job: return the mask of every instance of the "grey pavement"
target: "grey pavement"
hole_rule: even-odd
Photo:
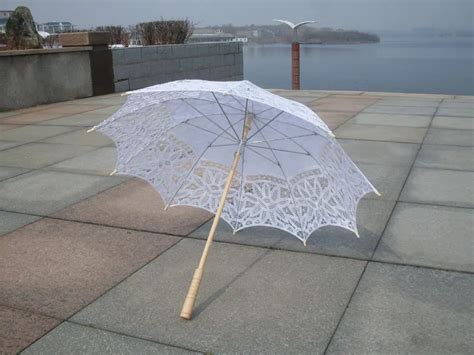
[[[473,353],[474,196],[474,97],[463,96],[354,92],[274,90],[278,94],[306,104],[322,117],[335,133],[340,144],[383,196],[368,194],[361,201],[357,212],[359,237],[340,227],[324,227],[314,232],[305,247],[299,240],[279,229],[258,227],[245,229],[234,235],[225,221],[219,225],[192,321],[180,320],[179,312],[210,227],[210,213],[187,207],[175,207],[163,212],[163,202],[149,184],[128,176],[108,176],[115,166],[116,150],[111,141],[97,133],[88,134],[84,131],[113,114],[126,99],[114,94],[37,107],[0,114],[0,353],[53,354],[79,353],[102,354],[202,353],[343,354],[424,354]]]

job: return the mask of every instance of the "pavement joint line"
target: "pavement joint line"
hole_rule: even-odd
[[[352,256],[340,255],[329,253],[318,252],[302,250],[294,250],[281,248],[276,245],[285,237],[281,237],[273,244],[269,246],[265,246],[246,243],[239,243],[228,241],[214,240],[213,243],[227,244],[234,245],[239,245],[249,247],[282,251],[294,253],[299,253],[346,259],[356,261],[367,261],[393,265],[397,265],[419,267],[434,270],[474,274],[474,272],[430,266],[405,263],[406,264],[389,261],[374,260],[367,258]],[[80,223],[88,225],[110,228],[114,228],[122,230],[160,235],[173,237],[183,239],[189,239],[206,242],[205,239],[190,235],[192,233],[210,221],[212,217],[204,222],[202,224],[187,235],[180,235],[163,232],[159,232],[142,229],[138,229],[91,222],[71,219],[67,219],[45,215],[40,215],[0,209],[0,211],[18,214],[28,215],[43,218],[51,219],[66,222]],[[462,209],[472,210],[472,208],[466,207],[460,207],[445,205],[436,205],[411,202],[398,201],[402,203],[427,206],[455,208]],[[4,234],[0,238],[16,231],[30,224],[41,221],[37,220],[32,222]]]
[[[93,329],[103,331],[114,334],[145,341],[154,343],[156,344],[168,346],[188,351],[195,352],[203,354],[206,354],[206,352],[190,348],[189,348],[174,344],[166,343],[149,338],[133,335],[105,328],[100,327],[90,324],[81,323],[73,320],[66,320],[65,322]]]
[[[429,128],[430,128],[435,116],[444,100],[443,98],[439,103],[436,109],[431,118],[429,126],[424,135],[421,143],[418,148],[407,175],[401,188],[396,200],[395,204],[393,205],[388,218],[369,259],[364,267],[363,271],[362,271],[358,281],[347,303],[345,308],[340,317],[334,331],[331,336],[323,353],[326,354],[332,342],[347,311],[363,277],[368,266],[369,262],[373,261],[373,258],[380,243],[383,238],[397,205],[399,204],[399,200],[415,164],[415,162],[421,150],[422,145],[427,135]]]
[[[65,132],[60,133],[55,135],[31,141],[26,142],[20,141],[15,141],[5,140],[3,141],[12,142],[21,142],[21,144],[1,150],[0,151],[0,152],[4,152],[24,145],[36,143],[37,144],[59,144],[57,143],[51,143],[41,142],[41,140],[49,139],[52,138],[69,133],[72,133],[80,130],[80,127],[79,129],[75,129]],[[68,126],[55,126],[51,125],[50,127],[70,127]],[[26,127],[31,125],[24,125]],[[24,128],[22,127],[21,127],[19,128]]]
[[[42,336],[31,343],[26,347],[20,351],[20,353],[28,347],[32,345],[41,339],[55,329],[65,322],[68,321],[77,314],[95,302],[106,294],[113,289],[121,284],[126,280],[154,261],[160,256],[165,253],[180,242],[181,242],[182,238],[169,246],[160,253],[136,269],[132,271],[127,275],[123,277],[123,278],[100,294],[75,312],[72,313],[68,318],[64,319],[55,327],[51,329]]]

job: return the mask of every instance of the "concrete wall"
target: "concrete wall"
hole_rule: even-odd
[[[227,80],[243,80],[243,56],[241,43],[201,43],[198,44],[168,45],[113,49],[112,51],[115,91],[120,92],[136,89],[173,80],[186,79]]]
[[[6,110],[32,106],[40,104],[69,100],[82,97],[92,96],[93,92],[91,76],[91,66],[89,53],[92,47],[79,47],[68,49],[44,49],[38,50],[4,51],[0,52],[0,110]]]

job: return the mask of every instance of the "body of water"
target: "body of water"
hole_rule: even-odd
[[[415,37],[390,37],[382,38],[380,43],[343,45],[301,45],[301,89],[373,91],[420,93],[434,93],[460,95],[474,95],[474,38],[470,37],[429,38]],[[250,45],[244,45],[244,77],[265,88],[291,88],[291,57],[289,45]]]

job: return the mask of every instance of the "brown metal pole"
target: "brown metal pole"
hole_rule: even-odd
[[[300,46],[299,42],[294,41],[293,43],[292,41],[292,89],[295,90],[300,90]]]

